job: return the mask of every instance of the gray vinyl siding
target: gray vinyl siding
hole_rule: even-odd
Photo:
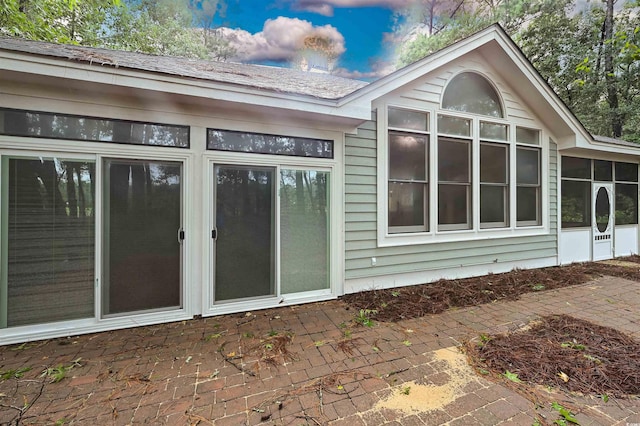
[[[352,279],[395,274],[444,269],[463,266],[488,265],[499,262],[517,262],[557,256],[557,146],[550,142],[548,187],[550,228],[548,234],[535,236],[477,240],[388,247],[377,247],[377,213],[376,125],[374,115],[372,120],[363,124],[354,135],[347,135],[345,143],[345,259],[346,279]],[[377,263],[376,267],[371,267],[371,257],[376,257]]]

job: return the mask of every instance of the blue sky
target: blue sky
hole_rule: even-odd
[[[369,80],[377,78],[389,72],[393,64],[393,46],[385,42],[385,35],[393,31],[393,10],[407,5],[409,0],[227,0],[226,15],[218,21],[223,27],[225,37],[230,40],[238,52],[236,60],[263,64],[288,66],[304,36],[317,34],[330,37],[335,41],[341,53],[336,66],[339,75]]]

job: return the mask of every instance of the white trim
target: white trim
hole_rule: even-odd
[[[0,330],[0,345],[5,345],[29,341],[74,336],[84,334],[93,333],[158,324],[191,319],[194,317],[182,311],[160,311],[123,317],[103,319],[98,321],[94,318],[90,318],[83,320],[77,320],[7,328]]]
[[[554,256],[543,258],[511,262],[468,265],[457,267],[451,267],[444,269],[437,269],[388,275],[371,277],[348,279],[345,284],[345,294],[371,290],[391,288],[429,283],[442,279],[456,279],[511,271],[515,268],[528,269],[532,269],[557,265],[557,258]]]
[[[473,201],[471,207],[473,229],[455,230],[438,230],[438,186],[437,173],[438,139],[437,114],[449,114],[449,110],[417,109],[417,111],[429,113],[430,121],[429,142],[429,201],[429,232],[390,233],[388,225],[388,125],[388,107],[411,109],[396,102],[390,103],[381,100],[375,104],[377,111],[377,206],[377,247],[429,244],[448,242],[545,235],[550,232],[549,201],[549,166],[550,156],[549,143],[545,143],[547,134],[544,129],[532,127],[530,123],[528,127],[540,132],[540,144],[535,146],[530,144],[518,144],[515,140],[517,124],[511,122],[506,119],[498,120],[475,114],[454,113],[453,115],[471,120],[471,137],[455,136],[458,138],[471,141],[472,165],[473,175],[471,185]],[[480,186],[479,149],[480,143],[485,140],[479,137],[479,121],[508,124],[510,140],[498,142],[509,146],[509,226],[501,228],[480,228],[479,190]],[[539,151],[540,167],[540,215],[541,225],[517,225],[517,202],[516,195],[517,189],[516,172],[517,150],[518,146]]]
[[[203,229],[207,230],[201,240],[203,257],[201,267],[203,272],[201,310],[202,316],[209,316],[258,309],[263,309],[335,298],[342,293],[342,277],[344,273],[344,209],[343,204],[344,182],[343,174],[344,150],[344,135],[340,139],[332,138],[334,145],[334,158],[330,159],[247,153],[208,150],[203,153],[202,160],[203,175],[206,179],[202,186],[202,200],[206,200],[209,212],[203,214]],[[273,167],[276,173],[275,190],[279,191],[280,169],[316,170],[330,173],[330,220],[330,243],[329,250],[330,268],[329,275],[330,289],[288,294],[280,294],[279,237],[276,241],[276,295],[267,297],[217,302],[213,302],[214,265],[212,260],[214,251],[210,233],[213,222],[214,200],[213,190],[214,164],[266,167]],[[276,216],[279,217],[280,201],[276,196]],[[276,232],[279,236],[279,222],[276,222]],[[305,137],[314,137],[306,133]]]

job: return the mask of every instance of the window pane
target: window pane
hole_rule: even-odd
[[[611,161],[598,160],[594,160],[594,180],[599,181],[612,181],[612,173],[613,169]]]
[[[428,141],[427,135],[407,135],[395,133],[389,133],[389,171],[390,179],[413,180],[427,180],[426,156]]]
[[[583,227],[591,227],[591,182],[581,181],[561,180],[561,199],[562,221],[562,228]]]
[[[615,175],[616,181],[638,182],[638,165],[634,163],[629,163],[615,162]]]
[[[470,182],[470,143],[466,141],[439,138],[438,143],[438,176],[440,182],[457,182],[466,183]]]
[[[494,144],[483,144],[480,145],[480,174],[481,182],[486,183],[507,183],[508,177],[508,153],[507,146]]]
[[[438,190],[438,220],[440,225],[463,225],[459,229],[469,229],[471,225],[469,210],[470,206],[470,185],[454,185],[440,184]]]
[[[24,136],[104,142],[189,148],[189,126],[183,126],[169,125],[77,116],[62,114],[16,110],[0,109],[0,116],[4,116],[5,127],[0,133],[15,136]]]
[[[181,306],[181,246],[177,239],[177,233],[181,225],[181,200],[182,168],[179,162],[159,162],[107,159],[104,163],[105,176],[104,233],[104,244],[103,313],[110,314]]]
[[[471,136],[471,121],[467,119],[438,115],[438,133],[445,134],[464,136]]]
[[[7,210],[7,223],[6,236],[8,245],[7,258],[7,323],[8,327],[94,317],[94,267],[95,259],[94,234],[95,218],[94,205],[95,167],[94,163],[53,158],[37,159],[8,159]]]
[[[406,129],[424,131],[428,131],[428,113],[395,108],[388,108],[388,123],[389,127],[401,128]]]
[[[539,150],[535,149],[517,148],[517,162],[516,166],[517,182],[519,184],[538,185],[540,181],[539,176],[540,163],[539,160]]]
[[[458,75],[448,84],[443,97],[442,106],[445,109],[478,114],[495,117],[503,117],[503,113],[499,96],[491,84],[483,77],[478,74],[470,72],[466,72]]]
[[[516,142],[537,145],[540,143],[539,138],[539,132],[538,130],[519,127],[516,127]]]
[[[508,140],[508,126],[504,124],[500,124],[480,122],[480,138],[486,138],[500,140]]]
[[[615,221],[616,225],[634,224],[638,224],[638,184],[618,184],[615,185],[616,196],[615,203]]]
[[[582,158],[570,157],[563,156],[561,159],[562,171],[562,177],[572,178],[591,179],[591,160]]]
[[[423,226],[425,231],[427,231],[425,209],[426,185],[417,183],[399,183],[389,182],[389,200],[388,227],[413,226]]]
[[[281,293],[289,293],[325,289],[329,288],[329,214],[330,210],[329,201],[329,173],[316,171],[281,170],[280,197],[281,202],[280,213],[281,247]]]
[[[214,150],[280,155],[304,157],[325,158],[333,158],[333,141],[262,134],[220,130],[208,129],[207,140],[207,149]]]
[[[480,192],[480,219],[481,223],[492,223],[497,225],[508,226],[506,203],[506,193],[507,187],[505,186],[481,185]]]
[[[517,187],[517,210],[516,214],[518,222],[530,222],[532,225],[536,224],[540,224],[539,187]]]

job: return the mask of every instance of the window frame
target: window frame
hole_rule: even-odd
[[[479,144],[480,168],[482,168],[482,146],[488,146],[499,147],[505,150],[505,183],[489,182],[483,182],[480,174],[479,183],[479,223],[480,229],[503,228],[508,228],[510,223],[510,203],[511,205],[510,188],[511,184],[510,167],[511,160],[510,155],[510,147],[508,141],[494,141],[486,140],[481,138]],[[500,222],[482,222],[482,194],[481,194],[483,187],[499,187],[503,188],[503,209],[504,221]]]
[[[386,226],[390,234],[425,232],[431,232],[433,222],[431,219],[431,204],[429,201],[432,190],[431,186],[433,181],[431,178],[432,167],[430,159],[432,158],[431,149],[433,142],[430,130],[432,127],[432,112],[411,109],[393,106],[389,106],[386,110],[385,121],[388,121],[388,110],[393,109],[426,114],[427,120],[427,130],[408,129],[399,127],[386,126],[386,148],[385,152],[387,156],[385,160],[386,180],[385,194],[386,200],[385,208]],[[402,135],[418,135],[426,138],[425,157],[425,180],[391,178],[390,169],[390,152],[391,146],[389,137],[391,134]],[[423,225],[391,226],[389,223],[389,211],[390,185],[392,183],[423,184]]]
[[[427,108],[419,103],[406,100],[402,102],[381,100],[373,104],[377,135],[377,179],[377,242],[379,247],[387,247],[445,242],[542,235],[550,232],[549,199],[549,144],[551,140],[547,131],[543,126],[529,122],[523,125],[517,120],[503,119],[468,113],[460,113],[439,108]],[[430,206],[429,217],[430,226],[429,231],[392,230],[388,225],[388,133],[391,129],[387,123],[387,108],[398,108],[429,113],[430,146],[429,151],[430,161],[428,202]],[[438,230],[437,191],[438,176],[437,171],[437,142],[438,132],[437,119],[439,114],[471,120],[472,155],[471,204],[471,226],[467,229]],[[508,226],[498,227],[480,226],[480,165],[479,144],[481,140],[490,143],[502,143],[508,145],[509,166],[507,171],[509,178],[507,193],[508,215]],[[540,211],[540,221],[536,224],[516,223],[516,127],[528,128],[539,132],[539,145],[523,144],[539,150],[539,195],[537,201]],[[487,123],[504,125],[508,125],[508,141],[479,138],[480,121]],[[466,139],[458,135],[446,135],[458,139]]]

